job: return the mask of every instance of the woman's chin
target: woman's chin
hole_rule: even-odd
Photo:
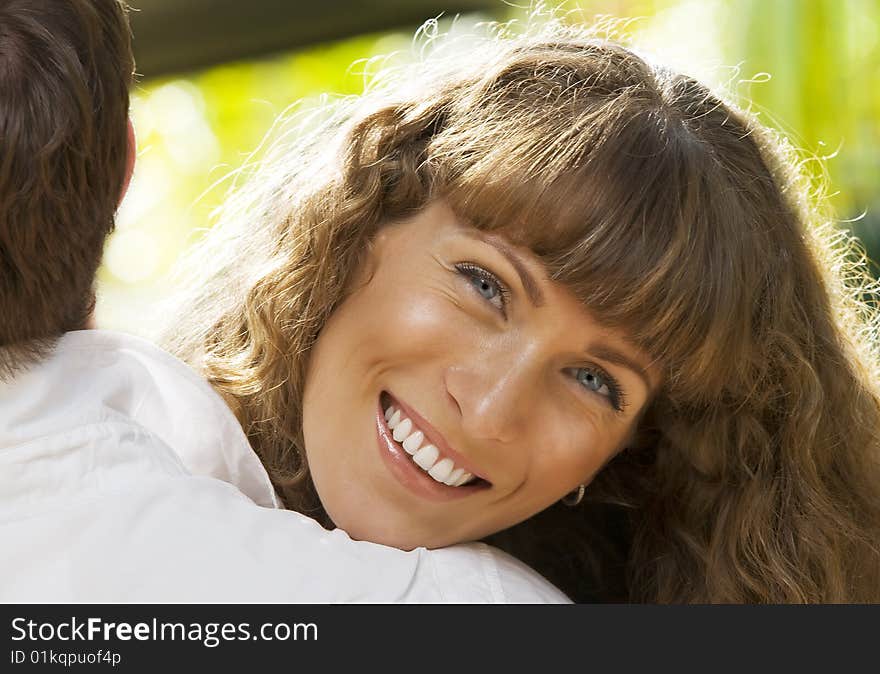
[[[353,522],[347,522],[344,517],[341,521],[333,520],[337,527],[346,532],[353,540],[373,543],[408,551],[418,548],[426,548],[431,549],[449,546],[462,541],[449,533],[425,531],[406,531],[400,527],[376,527],[375,523]]]
[[[366,527],[350,527],[340,526],[353,540],[369,542],[408,551],[421,547],[442,547],[442,545],[433,544],[430,536],[409,535],[398,531],[391,531]]]

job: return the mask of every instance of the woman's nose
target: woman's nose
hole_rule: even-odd
[[[481,353],[472,362],[453,365],[447,368],[444,378],[447,392],[458,408],[461,418],[462,429],[471,439],[486,440],[507,443],[522,435],[524,427],[530,417],[529,412],[534,403],[537,383],[535,378],[533,365],[526,354],[505,357],[491,356]]]

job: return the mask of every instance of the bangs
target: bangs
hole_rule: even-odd
[[[734,251],[742,249],[748,217],[718,166],[679,120],[669,119],[651,109],[625,118],[626,105],[617,100],[616,114],[605,124],[574,125],[576,130],[555,135],[534,134],[540,141],[531,145],[498,143],[484,156],[470,154],[467,168],[454,173],[443,188],[445,198],[457,213],[480,230],[500,232],[513,242],[531,249],[545,265],[548,277],[570,289],[599,322],[621,330],[661,368],[666,385],[684,400],[717,396],[729,377],[730,358],[724,345],[736,342],[749,327],[749,315],[734,315],[752,303],[742,296],[742,257]]]

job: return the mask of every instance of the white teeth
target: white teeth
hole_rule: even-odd
[[[402,444],[403,447],[409,454],[414,455],[420,448],[425,435],[420,431],[416,431],[409,436]]]
[[[444,482],[452,472],[453,466],[453,461],[448,458],[444,458],[436,463],[428,472],[430,476],[439,482]]]
[[[437,460],[439,456],[439,450],[433,445],[429,444],[419,450],[413,457],[413,461],[423,469],[429,471]]]
[[[412,431],[412,422],[407,418],[403,418],[393,431],[393,437],[396,442],[401,442],[409,436]]]
[[[399,410],[395,410],[391,418],[387,421],[389,429],[393,430],[400,422],[401,418],[401,414]]]
[[[449,486],[453,486],[457,481],[465,472],[463,468],[456,468],[442,481]]]
[[[413,424],[411,420],[403,416],[401,412],[392,405],[384,413],[385,419],[395,441],[402,444],[405,451],[412,456],[414,462],[431,476],[435,481],[454,487],[462,486],[472,480],[474,476],[462,468],[456,468],[452,459],[444,457],[440,460],[440,453],[436,446],[430,444],[420,447],[425,438],[424,433],[419,430],[413,430]]]
[[[473,478],[473,474],[465,472],[458,480],[453,486],[461,486],[466,483]]]

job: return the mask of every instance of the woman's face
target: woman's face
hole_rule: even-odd
[[[326,323],[311,354],[304,398],[304,434],[308,463],[320,498],[331,519],[354,538],[406,549],[422,546],[432,548],[480,538],[513,525],[546,508],[591,477],[624,446],[658,378],[643,356],[622,335],[597,324],[567,288],[548,280],[537,257],[497,235],[484,234],[458,220],[444,202],[436,202],[408,221],[384,227],[374,241],[372,265],[366,265],[352,292]],[[396,412],[386,421],[389,406]]]

